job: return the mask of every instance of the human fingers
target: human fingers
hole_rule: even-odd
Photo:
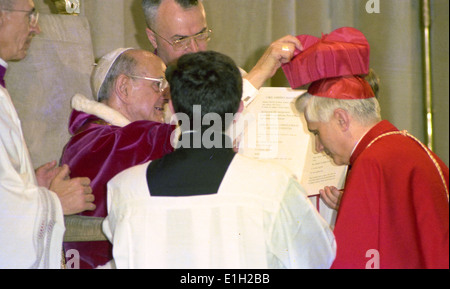
[[[274,42],[280,45],[281,45],[283,51],[288,51],[292,53],[295,56],[303,50],[303,47],[299,39],[291,35],[287,35]]]
[[[67,215],[71,215],[83,212],[84,211],[92,211],[96,209],[96,205],[94,203],[95,198],[93,194],[83,194],[82,196],[78,195],[78,196],[73,194],[70,199],[64,200],[66,199],[61,199],[60,198],[63,209],[64,214]]]
[[[92,203],[95,201],[95,195],[91,193],[93,192],[93,191],[90,185],[90,179],[86,177],[81,177],[76,179],[82,187],[84,195],[84,199],[85,203],[83,208],[81,209],[86,210],[91,210],[89,211],[95,210],[96,206]]]
[[[35,175],[39,186],[49,188],[50,185],[52,181],[55,177],[59,171],[57,167],[56,166],[57,162],[55,161],[51,161],[39,167],[35,170]]]
[[[332,208],[334,207],[333,203],[328,194],[325,190],[326,189],[321,189],[320,191],[319,189],[320,196],[326,205]]]
[[[285,41],[281,41],[274,43],[272,46],[272,56],[274,57],[282,64],[290,61],[294,55],[295,49],[296,49],[295,44]]]
[[[74,190],[78,190],[82,191],[83,194],[87,195],[92,193],[92,189],[90,185],[90,179],[86,177],[80,177],[76,178],[70,179],[70,185],[73,189]]]
[[[324,202],[331,208],[337,210],[339,206],[339,191],[336,195],[336,188],[327,186],[322,190],[320,190],[320,194]]]
[[[84,211],[94,211],[96,209],[96,205],[93,203],[86,203],[86,205]]]
[[[57,174],[59,171],[57,166],[56,168],[56,161],[51,161],[39,167],[35,170],[35,174],[38,179],[42,179],[51,181]]]
[[[55,179],[66,180],[69,178],[70,171],[68,166],[67,164],[63,164],[65,165],[61,166],[59,172],[56,174]]]
[[[302,44],[298,38],[294,36],[290,35],[287,35],[277,40],[278,42],[290,45],[291,48],[300,50],[301,52],[303,49],[303,48]]]
[[[96,206],[94,203],[95,197],[92,193],[92,189],[89,184],[90,184],[90,180],[87,178],[76,178],[65,181],[65,194],[60,194],[60,198],[63,208],[64,214],[69,215],[79,213],[88,210],[90,211],[95,210]]]
[[[76,180],[81,184],[79,185],[86,186],[90,186],[91,181],[90,180],[88,177],[79,177],[72,180]]]
[[[91,193],[87,193],[89,194],[85,194],[85,205],[84,210],[88,210],[91,211],[95,210],[96,206],[93,202],[95,201],[95,196]]]
[[[330,193],[334,198],[339,199],[340,199],[340,198],[342,194],[342,190],[340,190],[333,186],[331,186],[329,187]]]
[[[56,160],[54,160],[49,162],[48,162],[41,166],[36,169],[37,170],[50,170],[55,167],[57,163]]]

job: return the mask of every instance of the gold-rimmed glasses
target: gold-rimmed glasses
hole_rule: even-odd
[[[38,23],[39,16],[39,12],[34,8],[33,8],[30,10],[9,9],[7,9],[1,8],[3,9],[0,10],[3,10],[13,12],[23,12],[28,14],[29,20],[29,25],[32,27],[36,27]]]
[[[173,41],[170,41],[160,35],[155,31],[150,28],[149,29],[162,39],[172,46],[174,49],[179,51],[183,50],[187,50],[191,43],[191,39],[195,40],[198,45],[199,41],[201,43],[205,43],[209,41],[211,37],[212,31],[211,29],[205,28],[200,32],[194,35],[181,37],[180,38]]]

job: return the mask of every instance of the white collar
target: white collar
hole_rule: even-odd
[[[71,104],[72,108],[79,111],[94,115],[100,118],[113,125],[123,127],[131,123],[131,121],[129,120],[119,112],[112,108],[104,104],[88,98],[81,94],[76,94],[72,97]]]
[[[1,58],[0,59],[0,65],[6,68],[8,68],[8,63]]]

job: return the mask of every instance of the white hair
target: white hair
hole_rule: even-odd
[[[346,111],[362,125],[368,125],[381,120],[379,101],[374,97],[363,99],[337,99],[325,97],[320,97],[305,93],[298,98],[295,104],[296,108],[299,112],[304,113],[307,120],[313,122],[328,122],[331,118],[335,110],[340,108]]]

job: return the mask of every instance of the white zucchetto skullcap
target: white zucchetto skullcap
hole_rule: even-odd
[[[122,53],[133,48],[118,48],[108,53],[102,57],[100,59],[94,68],[91,79],[94,99],[97,101],[99,100],[99,92],[102,85],[103,84],[108,73],[115,61]]]

